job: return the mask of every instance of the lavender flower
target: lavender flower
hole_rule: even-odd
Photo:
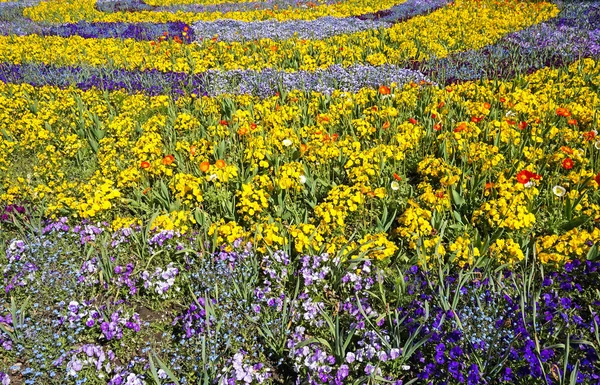
[[[304,39],[313,39],[318,38],[322,39],[336,35],[353,33],[373,29],[389,27],[389,23],[380,21],[362,20],[351,17],[345,18],[324,17],[314,20],[293,20],[281,22],[276,20],[259,21],[247,22],[229,19],[222,19],[214,21],[199,21],[192,26],[196,39],[201,40],[216,37],[221,41],[244,41],[262,39],[280,40],[293,38]]]

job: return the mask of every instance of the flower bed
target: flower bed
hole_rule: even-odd
[[[600,140],[598,133],[600,102],[600,3],[472,0],[343,1],[139,0],[65,0],[0,2],[0,374],[0,384],[157,384],[294,384],[298,385],[385,384],[600,384],[600,293]]]

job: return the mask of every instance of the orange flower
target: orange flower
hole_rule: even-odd
[[[484,108],[489,110],[491,108],[491,104],[486,102],[485,102],[483,106],[484,106]]]
[[[574,150],[567,146],[561,146],[560,150],[567,154],[573,154],[574,152]]]
[[[436,131],[440,131],[442,128],[441,124],[435,124],[433,128]]]
[[[226,162],[225,161],[220,159],[221,160],[217,160],[215,164],[217,168],[221,169],[225,167],[226,166]]]
[[[440,101],[437,106],[438,109],[440,109],[444,107],[445,106],[445,102],[444,101]]]
[[[226,120],[222,120],[218,123],[221,125],[227,126],[228,124],[228,122]]]
[[[393,176],[395,180],[400,181],[403,179],[396,173],[394,173]]]
[[[175,159],[173,155],[165,155],[167,156],[163,157],[162,162],[164,165],[170,165],[174,163]]]
[[[494,188],[494,183],[492,182],[487,182],[485,185],[485,189],[488,190]]]
[[[566,122],[570,125],[577,125],[578,123],[576,119],[570,119]]]
[[[389,128],[391,124],[389,123],[391,122],[387,121],[382,125],[382,129],[384,129],[384,130]]]
[[[381,95],[389,95],[391,93],[391,89],[388,87],[384,85],[381,85],[378,90]]]
[[[475,117],[475,116],[471,118],[471,121],[475,123],[477,123],[481,122],[484,118],[483,116],[481,117]]]
[[[519,128],[519,129],[523,130],[526,129],[528,125],[526,121],[521,121],[518,126]]]
[[[462,122],[452,131],[457,132],[461,132],[466,130],[467,128],[467,123],[463,122]]]
[[[570,158],[565,158],[562,163],[562,167],[567,170],[568,170],[572,169],[574,165],[574,161]]]
[[[583,136],[584,140],[588,141],[592,141],[596,136],[597,135],[595,131],[591,130],[593,131],[590,131],[583,133]]]
[[[205,161],[200,164],[200,169],[202,172],[206,172],[208,171],[210,167],[210,163],[207,161]]]
[[[417,120],[413,118],[409,118],[409,122],[414,125],[415,125],[419,122]]]
[[[600,173],[598,173],[595,177],[594,179],[599,186],[600,186]]]
[[[568,109],[561,107],[559,107],[558,109],[557,107],[556,114],[559,116],[567,117],[571,116],[571,114],[568,110]]]
[[[303,143],[303,144],[300,145],[300,149],[301,153],[303,153],[307,151],[308,150],[308,146],[307,145]]]
[[[189,151],[192,156],[194,156],[195,155],[197,151],[197,147],[194,145],[191,146]]]
[[[246,134],[247,134],[248,130],[244,127],[240,127],[237,132],[238,134],[238,135],[242,136]]]
[[[140,165],[141,168],[144,169],[148,169],[150,167],[150,163],[146,161],[142,161]]]

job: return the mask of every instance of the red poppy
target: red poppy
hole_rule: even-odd
[[[431,116],[432,119],[436,119],[437,115],[434,113],[432,113]]]
[[[415,125],[419,122],[417,120],[413,118],[410,118],[408,119],[411,124]]]
[[[400,181],[403,179],[396,173],[394,173],[393,176],[395,180]]]
[[[142,169],[146,169],[150,167],[150,163],[146,161],[142,161],[140,165],[140,166]]]
[[[475,116],[471,118],[471,121],[475,123],[477,123],[481,122],[484,118],[485,117],[475,117]]]
[[[521,170],[516,176],[517,181],[522,184],[527,184],[530,180],[535,174],[534,174],[528,170]]]
[[[562,163],[562,167],[567,170],[568,170],[572,169],[574,165],[574,161],[570,158],[565,158]]]
[[[600,186],[600,173],[598,173],[595,177],[594,179],[599,186]]]
[[[220,125],[227,126],[228,124],[229,123],[225,120],[221,120],[219,123]]]
[[[526,121],[521,121],[518,126],[519,128],[519,129],[523,130],[526,129],[528,125]]]

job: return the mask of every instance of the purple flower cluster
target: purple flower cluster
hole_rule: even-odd
[[[254,383],[263,384],[271,377],[270,369],[261,363],[252,364],[245,362],[247,358],[247,353],[244,351],[240,351],[234,355],[230,361],[230,367],[223,370],[228,373],[220,375],[217,380],[219,385],[235,385],[236,383],[245,384],[250,384]]]
[[[158,95],[163,94],[182,95],[187,93],[206,94],[202,86],[204,82],[201,75],[191,75],[175,72],[161,72],[156,70],[140,71],[114,70],[97,67],[62,67],[37,63],[12,64],[0,63],[0,81],[7,83],[26,83],[35,86],[41,86],[50,85],[65,88],[73,86],[83,90],[88,90],[93,88],[110,91],[119,90],[124,90],[131,93],[142,92],[148,95]]]
[[[249,41],[261,39],[283,40],[292,38],[305,39],[322,39],[336,35],[352,33],[374,29],[388,27],[390,23],[373,20],[363,20],[352,17],[345,18],[323,17],[315,20],[292,20],[280,22],[276,20],[256,21],[248,22],[230,19],[222,19],[214,21],[200,21],[193,24],[192,29],[197,40],[209,39],[217,36],[220,41]]]
[[[4,280],[4,289],[7,294],[12,290],[13,290],[18,286],[25,286],[37,278],[36,273],[39,269],[39,266],[34,263],[34,255],[35,253],[25,241],[18,239],[14,239],[8,246],[6,250],[6,254],[7,261],[2,268],[2,272]]]
[[[600,298],[597,293],[597,282],[600,278],[600,262],[570,262],[558,269],[533,265],[518,266],[514,271],[443,267],[434,273],[413,266],[400,273],[367,259],[327,255],[291,255],[282,250],[257,256],[251,244],[237,241],[212,253],[192,251],[207,248],[197,235],[172,232],[149,232],[137,227],[110,233],[105,226],[83,223],[73,226],[63,219],[44,225],[41,232],[6,240],[7,259],[1,262],[9,265],[2,288],[6,288],[17,267],[34,260],[37,267],[32,280],[26,278],[26,285],[13,285],[9,291],[14,298],[36,298],[30,309],[16,310],[0,296],[0,349],[10,362],[20,361],[24,368],[16,370],[29,384],[91,380],[119,384],[139,384],[150,379],[149,357],[153,350],[184,384],[200,374],[220,385],[280,382],[311,385],[367,383],[480,384],[520,383],[553,385],[561,382],[557,378],[573,378],[577,384],[600,384],[599,356]],[[157,343],[156,330],[165,330]],[[166,371],[157,375],[166,381]],[[171,290],[177,285],[186,290]],[[105,253],[95,251],[106,246]]]
[[[21,36],[33,34],[45,36],[59,36],[63,37],[76,36],[99,39],[104,38],[117,38],[141,40],[156,40],[164,36],[173,37],[178,36],[184,44],[193,41],[193,31],[188,25],[182,22],[156,23],[93,23],[82,21],[75,23],[49,25],[35,22],[29,19],[16,17],[6,21],[0,20],[0,34],[5,35],[14,35]]]
[[[507,35],[496,43],[479,50],[472,50],[451,55],[443,59],[435,59],[412,64],[412,68],[421,71],[434,79],[448,83],[481,79],[508,79],[520,74],[526,74],[545,67],[557,67],[565,65],[583,57],[598,57],[600,53],[600,1],[565,3],[560,4],[562,9],[558,17],[553,19]]]
[[[179,273],[179,269],[171,263],[164,268],[157,267],[152,275],[148,271],[144,271],[139,275],[144,282],[143,285],[146,290],[152,291],[164,298],[168,296],[167,292],[175,283],[175,279]],[[176,288],[177,291],[179,288]]]
[[[210,13],[217,12],[221,13],[234,12],[240,12],[256,10],[284,9],[307,8],[312,1],[310,0],[272,0],[222,3],[216,4],[188,4],[165,6],[151,6],[143,2],[143,0],[98,0],[96,4],[96,9],[106,13],[119,12],[127,12],[148,11],[171,12]],[[328,0],[321,2],[324,4],[335,4],[337,0]]]
[[[17,64],[0,64],[0,81],[7,83],[27,83],[35,86],[52,85],[62,87],[74,86],[84,90],[95,88],[105,90],[125,90],[129,92],[143,92],[149,95],[156,95],[168,93],[179,95],[193,93],[199,95],[215,96],[227,93],[256,95],[262,97],[269,97],[278,92],[299,89],[308,92],[319,92],[330,94],[337,89],[346,92],[355,92],[362,88],[373,87],[394,82],[401,86],[413,82],[429,81],[422,73],[393,65],[375,66],[359,64],[348,67],[337,65],[313,72],[306,71],[288,72],[271,69],[265,69],[261,71],[249,70],[239,70],[225,71],[211,70],[199,75],[190,75],[175,72],[111,70],[96,68],[59,67],[33,63],[18,65]]]
[[[365,20],[376,20],[391,23],[396,23],[405,21],[413,17],[430,13],[446,5],[452,1],[449,0],[408,0],[387,10],[378,11],[374,13],[357,16],[358,19]]]
[[[210,70],[204,73],[204,83],[203,87],[210,96],[214,96],[227,93],[256,95],[260,97],[268,97],[273,95],[277,92],[287,92],[293,90],[302,90],[306,92],[318,92],[326,94],[330,94],[336,90],[347,92],[354,92],[367,87],[376,88],[382,84],[396,83],[400,86],[411,83],[429,82],[429,81],[421,72],[409,70],[393,65],[375,66],[359,64],[346,67],[339,65],[333,65],[325,69],[321,69],[314,72],[306,71],[289,72],[272,69],[265,69],[261,71],[247,70],[240,70],[222,71]]]
[[[14,204],[10,204],[5,206],[0,215],[0,222],[12,222],[13,215],[14,216],[18,216],[24,214],[25,214],[26,210],[25,207],[18,205]]]

